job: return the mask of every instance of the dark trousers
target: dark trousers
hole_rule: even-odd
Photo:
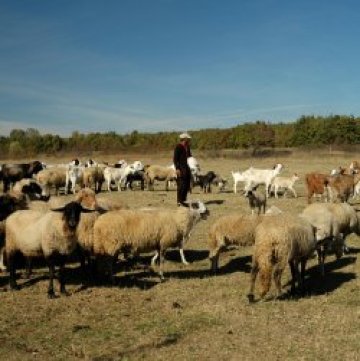
[[[187,195],[190,189],[190,184],[191,176],[189,173],[188,175],[177,177],[177,203],[183,204],[186,201]]]

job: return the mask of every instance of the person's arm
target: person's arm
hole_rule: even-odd
[[[179,146],[177,145],[174,150],[173,162],[176,170],[180,169],[180,152],[181,150]]]

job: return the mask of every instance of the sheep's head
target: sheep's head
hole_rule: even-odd
[[[32,200],[36,199],[38,200],[42,200],[46,201],[49,200],[49,197],[45,197],[43,194],[43,190],[39,184],[32,180],[31,180],[26,184],[24,184],[21,190],[22,193],[28,195],[31,201]]]
[[[195,201],[193,201],[189,202],[189,208],[196,211],[196,212],[201,218],[202,219],[206,219],[207,217],[210,213],[209,211],[203,202],[199,200]]]
[[[85,207],[89,209],[96,209],[97,205],[95,192],[92,189],[88,188],[82,188],[77,194],[75,200],[76,201]]]
[[[63,215],[64,226],[72,231],[76,229],[77,225],[79,224],[80,218],[81,213],[87,213],[94,212],[94,210],[87,209],[83,207],[80,203],[73,201],[71,202],[66,204],[65,206],[51,210],[55,212],[61,212]]]

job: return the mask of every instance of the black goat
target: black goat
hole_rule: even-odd
[[[38,161],[34,161],[29,163],[15,164],[3,164],[1,168],[3,183],[3,191],[6,193],[9,189],[10,184],[14,185],[14,183],[24,178],[32,178],[33,175],[36,174],[44,168],[42,163]]]
[[[136,171],[133,173],[128,174],[126,180],[125,185],[126,189],[128,186],[130,189],[134,189],[132,187],[132,182],[135,181],[139,181],[141,185],[141,190],[144,190],[145,176],[144,171]]]
[[[197,175],[192,181],[192,187],[196,186],[200,186],[204,193],[210,193],[211,191],[211,184],[216,177],[216,175],[213,171],[209,171],[204,175]]]

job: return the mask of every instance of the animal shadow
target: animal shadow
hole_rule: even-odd
[[[233,258],[227,263],[224,266],[220,267],[216,273],[216,275],[223,275],[230,274],[235,272],[239,272],[250,273],[251,269],[251,264],[252,258],[250,255],[246,256],[245,256]]]
[[[356,279],[355,273],[351,272],[336,272],[338,270],[356,262],[356,257],[345,257],[340,259],[331,261],[325,263],[325,275],[322,277],[320,273],[320,267],[317,265],[310,267],[306,272],[306,276],[304,290],[302,293],[291,294],[290,291],[284,294],[281,299],[287,300],[288,299],[295,299],[306,296],[317,296],[331,293],[337,289],[343,284]],[[290,281],[286,284],[289,285]]]
[[[222,199],[218,199],[220,200],[213,200],[205,201],[204,204],[206,205],[210,205],[214,204],[219,205],[223,204],[226,201]]]

